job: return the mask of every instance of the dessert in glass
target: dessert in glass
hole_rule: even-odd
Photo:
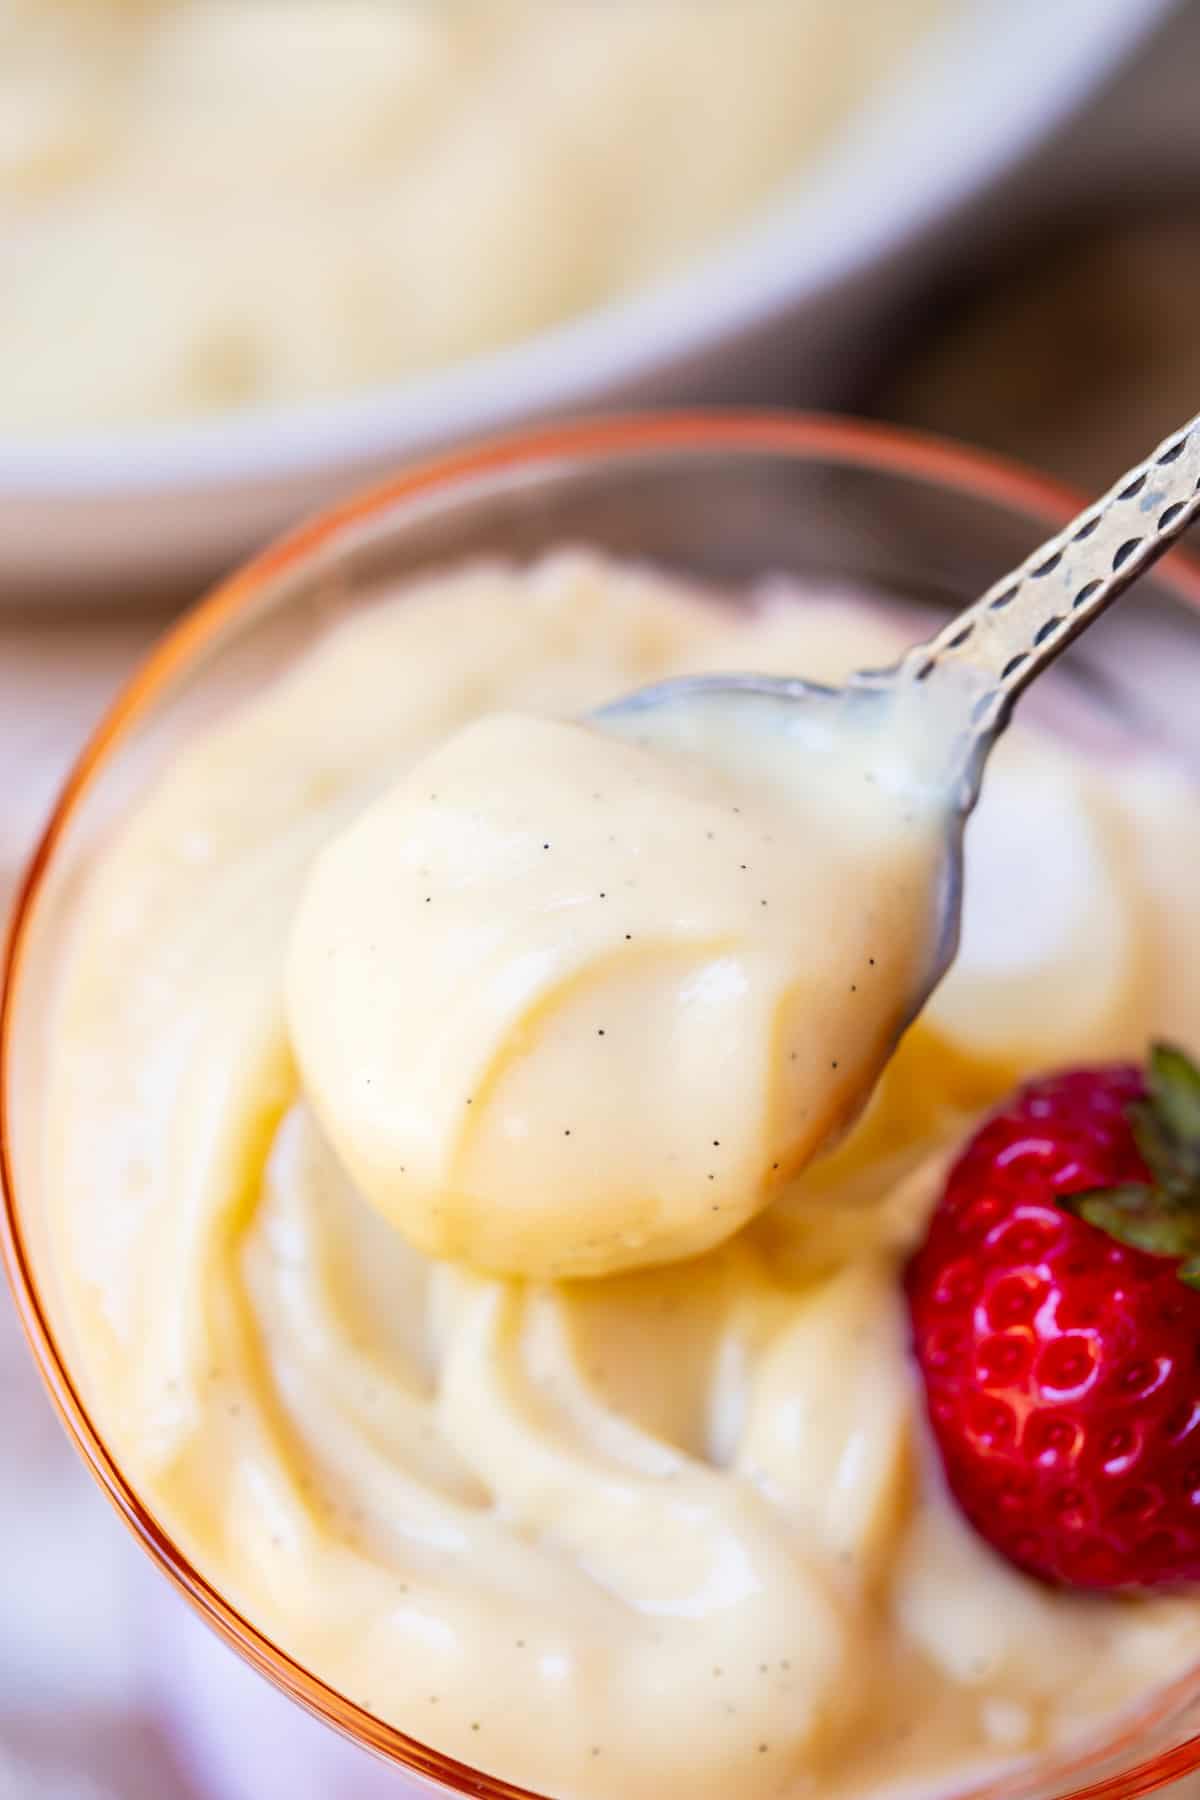
[[[1200,860],[1199,742],[1170,691],[1200,659],[1196,575],[1178,557],[1066,658],[1001,747],[968,836],[966,914],[960,959],[892,1056],[860,1117],[839,1076],[903,1027],[903,972],[922,956],[899,852],[878,889],[860,864],[807,933],[827,946],[840,997],[781,978],[794,857],[786,805],[759,807],[741,779],[675,782],[654,830],[565,746],[556,726],[647,680],[713,668],[838,677],[889,657],[1013,560],[1069,503],[1042,484],[968,454],[862,427],[781,418],[681,417],[578,426],[483,449],[404,477],[272,550],[178,627],[133,682],[72,778],[26,886],[13,938],[3,1036],[7,1253],[38,1360],[92,1468],[165,1569],[227,1638],[310,1709],[448,1792],[597,1800],[684,1788],[694,1795],[1133,1794],[1193,1765],[1200,1607],[1184,1585],[1043,1580],[1033,1549],[1000,1555],[970,1520],[943,1413],[926,1420],[920,1246],[982,1120],[1033,1076],[1140,1057],[1148,1038],[1200,1041],[1188,898]],[[523,871],[532,855],[548,912],[572,908],[572,959],[555,962],[540,939],[497,945],[472,893],[481,858]],[[442,746],[469,721],[515,711],[543,720],[530,743],[486,726],[499,810],[482,819],[451,799],[460,770]],[[575,826],[564,791],[613,837],[613,888],[547,874]],[[549,808],[544,833],[501,804],[519,758]],[[698,885],[672,882],[683,826],[712,862]],[[1055,1422],[1034,1462],[1052,1474],[1075,1454]],[[640,1175],[647,1143],[665,1170],[652,1194]]]

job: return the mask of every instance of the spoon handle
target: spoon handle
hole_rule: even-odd
[[[969,725],[976,745],[986,745],[1004,728],[1015,700],[1031,680],[1051,662],[1200,516],[1200,418],[1199,414],[1115,483],[1112,489],[994,585],[931,639],[908,652],[896,671],[902,681],[924,682],[941,670],[955,671],[976,687]]]

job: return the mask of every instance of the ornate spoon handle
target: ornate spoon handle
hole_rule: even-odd
[[[1024,688],[1186,530],[1200,513],[1200,418],[1199,414],[1115,483],[1110,491],[995,584],[932,639],[907,652],[894,674],[900,681],[927,682],[941,671],[954,672],[976,690],[969,719],[976,769],[982,768],[982,751],[1006,725],[1013,704]]]

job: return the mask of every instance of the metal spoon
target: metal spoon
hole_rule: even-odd
[[[949,966],[957,947],[961,912],[963,827],[978,798],[987,758],[1024,690],[1186,531],[1200,513],[1200,414],[1116,482],[1111,489],[940,630],[885,669],[859,671],[840,688],[751,674],[685,678],[658,683],[611,703],[592,715],[594,723],[623,735],[686,738],[714,705],[736,709],[736,729],[765,725],[794,739],[833,742],[851,707],[859,724],[884,730],[903,708],[910,726],[928,712],[932,780],[945,792],[947,851],[935,950],[923,992],[914,997],[913,1017]]]

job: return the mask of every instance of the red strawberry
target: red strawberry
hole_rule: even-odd
[[[906,1279],[915,1351],[924,1380],[929,1416],[950,1488],[966,1516],[991,1546],[1021,1568],[1052,1582],[1093,1589],[1165,1587],[1200,1580],[1200,1073],[1177,1049],[1156,1045],[1146,1075],[1130,1064],[1079,1070],[1033,1082],[982,1126],[959,1157]]]

